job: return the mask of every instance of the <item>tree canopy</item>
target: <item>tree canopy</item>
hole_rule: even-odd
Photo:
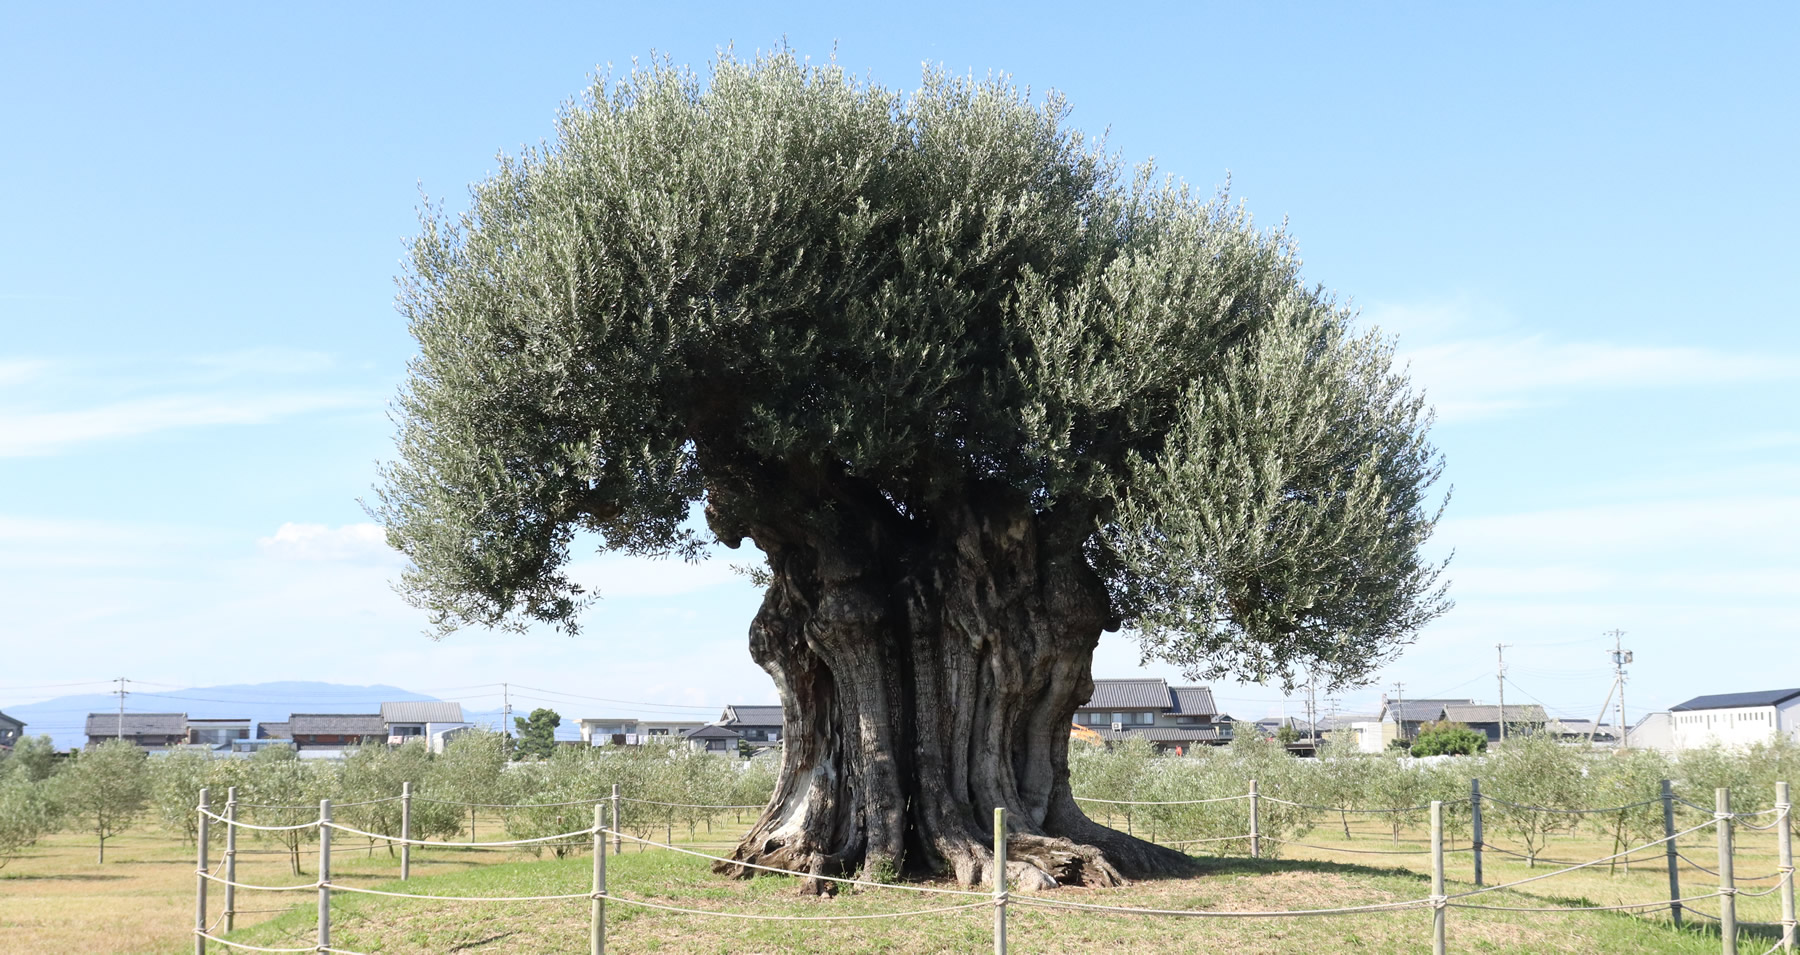
[[[832,514],[879,507],[882,521],[924,526],[997,494],[1052,516],[1106,587],[1109,626],[1133,629],[1148,656],[1176,663],[1198,679],[1227,674],[1292,682],[1302,666],[1329,683],[1357,680],[1448,607],[1437,566],[1419,556],[1439,513],[1429,494],[1443,467],[1426,436],[1431,414],[1376,333],[1358,330],[1353,311],[1301,277],[1299,256],[1284,229],[1261,230],[1224,193],[1204,197],[1144,166],[1131,170],[1068,124],[1069,106],[1055,94],[1036,101],[1005,79],[967,80],[928,71],[919,91],[907,96],[781,51],[747,60],[721,56],[707,80],[666,62],[600,82],[561,112],[554,141],[507,159],[473,190],[465,213],[426,212],[399,302],[421,347],[399,401],[399,458],[386,469],[375,514],[410,561],[402,589],[444,629],[549,622],[572,630],[587,595],[566,573],[577,532],[593,532],[602,550],[694,558],[708,542],[687,517],[703,502],[713,537],[733,547],[771,526],[805,524],[843,535]]]

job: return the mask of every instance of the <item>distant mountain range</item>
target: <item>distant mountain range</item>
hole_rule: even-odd
[[[282,681],[257,684],[244,684],[151,691],[130,688],[124,704],[127,713],[182,712],[193,718],[247,718],[255,722],[283,722],[293,713],[375,713],[383,702],[428,701],[441,699],[388,685],[355,686],[321,682]],[[26,735],[49,734],[60,750],[84,745],[87,714],[118,712],[118,697],[111,693],[85,693],[19,705],[0,705],[0,711],[25,722]],[[466,721],[499,729],[503,710],[474,710],[464,707]],[[557,733],[558,739],[578,739],[577,713],[562,713],[564,720]],[[528,715],[530,706],[515,707],[514,716]]]

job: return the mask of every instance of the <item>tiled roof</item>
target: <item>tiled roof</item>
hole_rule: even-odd
[[[5,721],[16,725],[22,727],[26,724],[17,719],[0,712],[0,721]]]
[[[292,739],[289,721],[257,723],[257,739]]]
[[[1401,719],[1407,721],[1427,721],[1440,719],[1445,707],[1451,705],[1468,705],[1474,702],[1468,699],[1408,699],[1401,701],[1388,701],[1384,706],[1382,720]]]
[[[696,739],[735,738],[742,738],[740,734],[726,727],[714,724],[703,726],[684,734],[685,738]]]
[[[778,727],[782,725],[782,707],[778,705],[774,706],[762,705],[734,705],[727,707],[723,721],[737,725],[754,726],[771,726]]]
[[[1373,714],[1342,714],[1335,716],[1328,716],[1320,721],[1320,727],[1322,731],[1328,731],[1336,729],[1347,729],[1359,722],[1378,722],[1378,717]]]
[[[122,731],[120,716],[115,713],[89,713],[86,723],[86,735],[92,738],[103,738],[122,734],[126,736],[186,736],[186,713],[124,713]]]
[[[1171,691],[1163,679],[1095,679],[1092,697],[1079,708],[1090,709],[1150,709],[1167,710],[1172,706]]]
[[[1230,738],[1230,734],[1222,724],[1185,728],[1149,727],[1127,729],[1115,732],[1108,728],[1096,730],[1104,740],[1125,740],[1133,738],[1141,738],[1154,742],[1175,742],[1216,740]]]
[[[351,735],[372,736],[385,736],[386,729],[380,714],[297,714],[290,715],[289,725],[291,736],[347,736]]]
[[[1218,712],[1216,704],[1209,688],[1204,686],[1179,686],[1168,688],[1174,700],[1174,712],[1181,714],[1212,715]]]
[[[1451,705],[1445,707],[1445,720],[1464,723],[1496,723],[1501,721],[1500,707],[1492,705]],[[1505,706],[1505,723],[1545,723],[1548,717],[1543,707],[1536,704],[1514,704]]]
[[[1780,705],[1800,696],[1800,688],[1757,691],[1699,696],[1671,708],[1672,711],[1682,711]]]
[[[406,701],[381,704],[380,719],[387,723],[464,722],[460,703],[433,701]]]

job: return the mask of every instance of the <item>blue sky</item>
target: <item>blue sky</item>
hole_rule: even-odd
[[[1800,210],[1800,82],[1790,49],[1800,18],[1791,4],[1716,8],[1493,5],[1182,4],[1095,17],[1093,5],[856,5],[622,5],[8,6],[0,9],[0,189],[0,633],[0,707],[118,676],[171,686],[307,679],[437,690],[485,709],[499,680],[600,697],[690,705],[773,700],[773,687],[747,657],[744,632],[758,595],[721,560],[694,567],[589,558],[580,572],[605,595],[579,638],[463,633],[437,644],[387,587],[398,566],[359,507],[391,445],[386,410],[413,346],[392,306],[394,275],[422,193],[455,206],[496,157],[549,134],[555,110],[605,68],[659,52],[700,66],[728,43],[746,52],[779,42],[903,89],[916,85],[922,61],[1064,91],[1080,127],[1207,190],[1229,179],[1262,223],[1291,222],[1311,278],[1347,296],[1390,333],[1435,403],[1455,496],[1435,546],[1450,552],[1456,608],[1371,687],[1339,693],[1344,710],[1363,709],[1397,679],[1409,695],[1494,696],[1494,643],[1511,643],[1509,699],[1592,716],[1608,687],[1603,631],[1620,628],[1637,654],[1628,699],[1633,714],[1701,693],[1800,684],[1800,329],[1792,286]],[[1218,686],[1234,716],[1280,712],[1275,688]],[[1109,636],[1095,665],[1102,677],[1139,673],[1132,643]],[[609,715],[628,706],[564,701],[566,715]]]

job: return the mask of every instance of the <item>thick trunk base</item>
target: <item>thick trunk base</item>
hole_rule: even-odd
[[[1196,871],[1192,857],[1097,825],[1080,812],[1068,788],[1068,748],[1073,711],[1092,695],[1091,655],[1109,619],[1106,592],[1082,556],[1083,522],[1035,513],[1022,503],[987,502],[928,523],[840,504],[824,530],[747,529],[768,557],[773,578],[751,631],[752,656],[773,676],[784,706],[783,766],[773,799],[734,853],[733,860],[819,876],[867,878],[950,877],[965,885],[992,884],[992,811],[1007,809],[1009,881],[1027,891],[1063,884],[1099,886]],[[755,869],[720,862],[718,871],[748,877]],[[827,892],[831,883],[814,878],[806,888]]]

